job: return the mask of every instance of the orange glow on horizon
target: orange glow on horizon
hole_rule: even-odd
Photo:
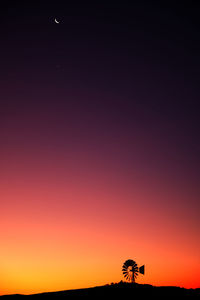
[[[50,187],[45,199],[42,189],[32,191],[27,185],[23,190],[23,194],[15,190],[18,201],[12,206],[2,206],[3,213],[1,220],[1,242],[0,256],[1,260],[1,294],[21,293],[26,294],[51,291],[90,287],[124,280],[121,272],[121,268],[124,261],[129,258],[135,259],[138,265],[146,264],[146,275],[138,277],[137,282],[158,285],[175,285],[190,288],[199,287],[199,262],[198,243],[195,232],[191,235],[188,226],[176,212],[170,219],[167,210],[160,209],[159,217],[153,206],[146,209],[136,203],[143,202],[147,195],[137,194],[137,190],[126,192],[126,199],[135,198],[136,204],[132,206],[131,202],[123,203],[123,196],[119,188],[117,193],[112,190],[82,190],[75,193],[73,197],[69,190],[65,189],[59,192],[63,199],[71,198],[70,206],[66,206],[64,200],[56,203],[54,189]],[[13,192],[2,187],[2,193],[4,193],[4,203],[12,202],[9,197],[13,197]],[[85,201],[78,207],[78,201],[81,197]],[[102,202],[102,197],[109,197],[109,201]]]

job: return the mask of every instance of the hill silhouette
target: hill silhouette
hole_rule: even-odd
[[[110,297],[110,299],[114,299],[114,297],[120,297],[123,299],[127,299],[124,297],[128,297],[134,299],[137,297],[144,299],[146,298],[153,297],[157,299],[166,299],[169,297],[176,297],[179,299],[196,299],[200,297],[200,289],[188,289],[172,286],[154,286],[146,284],[128,283],[120,281],[122,282],[106,285],[89,288],[69,290],[63,291],[43,293],[27,295],[15,294],[17,295],[7,295],[1,296],[2,299],[5,298],[23,299],[24,297],[28,297],[36,299],[41,299],[60,298],[71,299],[75,297],[85,298],[90,299],[103,299],[103,297]]]

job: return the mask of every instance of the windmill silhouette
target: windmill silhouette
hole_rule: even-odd
[[[125,261],[122,267],[122,271],[125,278],[127,280],[133,283],[135,283],[135,280],[140,272],[142,274],[144,275],[145,271],[145,267],[144,265],[138,268],[138,267],[137,263],[133,260],[131,259],[129,259]]]

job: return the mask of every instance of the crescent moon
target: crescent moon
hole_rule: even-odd
[[[60,22],[56,20],[58,19],[55,18],[55,23],[59,24]]]

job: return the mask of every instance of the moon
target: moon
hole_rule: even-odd
[[[59,24],[60,22],[55,18],[54,22],[55,20],[55,23]]]

